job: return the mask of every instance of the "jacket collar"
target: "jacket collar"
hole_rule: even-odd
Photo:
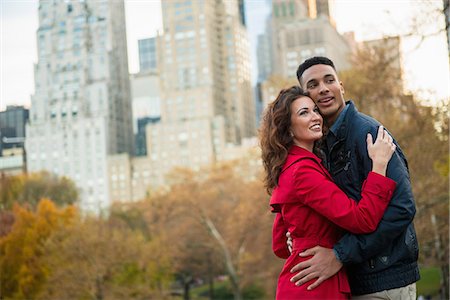
[[[358,113],[358,111],[352,100],[345,102],[348,107],[343,119],[339,127],[335,129],[335,135],[337,140],[343,139],[346,138],[349,129],[352,125],[354,118]]]
[[[300,159],[307,158],[315,160],[317,163],[321,164],[321,159],[318,157],[313,153],[301,147],[294,145],[292,145],[288,153],[285,164],[283,165],[282,172],[283,172]]]

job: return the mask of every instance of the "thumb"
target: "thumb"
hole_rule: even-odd
[[[372,146],[373,144],[373,138],[370,132],[369,134],[368,132],[367,137],[367,143],[368,147]]]

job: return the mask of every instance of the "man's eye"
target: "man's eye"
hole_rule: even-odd
[[[309,89],[316,87],[316,84],[310,84],[306,87]]]

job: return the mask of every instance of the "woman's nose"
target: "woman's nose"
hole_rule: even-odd
[[[318,120],[322,119],[322,118],[321,114],[317,111],[313,111],[313,120]]]

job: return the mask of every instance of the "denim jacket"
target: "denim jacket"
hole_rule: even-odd
[[[402,287],[415,282],[419,279],[418,258],[418,244],[413,222],[416,211],[411,185],[407,161],[400,147],[394,139],[397,148],[387,167],[387,176],[397,182],[397,186],[390,203],[376,231],[370,234],[359,235],[347,234],[333,247],[338,259],[347,267],[352,294],[356,295],[372,293],[384,290]],[[322,149],[324,153],[324,163],[338,186],[350,197],[354,199],[360,199],[362,184],[372,167],[372,161],[368,156],[366,138],[370,132],[375,140],[380,123],[374,119],[357,111],[353,101],[348,101],[344,115],[336,121],[337,128],[333,128],[327,135]]]

